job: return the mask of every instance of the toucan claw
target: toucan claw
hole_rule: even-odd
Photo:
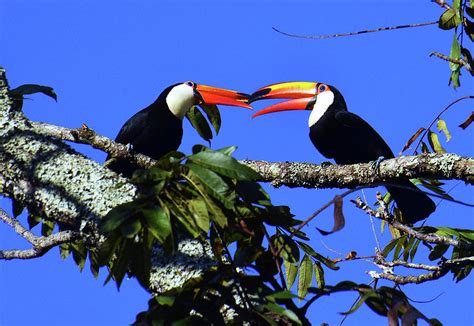
[[[376,174],[380,174],[380,163],[385,160],[387,159],[383,156],[381,156],[377,158],[377,160],[372,162],[372,168],[375,170]]]

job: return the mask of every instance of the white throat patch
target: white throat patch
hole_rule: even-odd
[[[181,84],[176,86],[171,89],[166,98],[166,102],[170,111],[179,119],[183,119],[184,116],[188,111],[195,103],[194,93],[193,88],[185,84]]]
[[[309,127],[313,126],[324,114],[326,112],[330,105],[332,105],[334,101],[334,94],[330,91],[325,91],[317,96],[317,99],[312,111],[311,112],[308,122]]]

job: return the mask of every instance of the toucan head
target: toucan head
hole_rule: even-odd
[[[182,119],[192,106],[198,104],[219,105],[237,106],[252,109],[248,103],[249,95],[234,91],[198,84],[191,81],[187,81],[185,82],[176,84],[169,87],[161,94],[165,96],[165,100],[170,111],[178,118]]]
[[[277,103],[255,113],[252,117],[254,117],[270,113],[291,110],[312,110],[309,120],[309,126],[314,125],[324,114],[328,109],[333,108],[341,110],[348,110],[345,101],[341,93],[333,86],[321,83],[313,82],[284,82],[270,85],[260,88],[250,96],[249,104],[257,100],[266,99],[289,98],[292,100]]]

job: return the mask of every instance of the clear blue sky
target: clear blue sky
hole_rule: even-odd
[[[272,25],[288,32],[314,35],[347,32],[379,27],[437,20],[442,10],[430,1],[161,1],[53,1],[3,0],[0,6],[0,65],[5,66],[12,88],[28,82],[53,86],[59,98],[57,103],[39,94],[26,101],[24,111],[32,119],[78,128],[83,122],[103,135],[114,137],[125,120],[137,111],[151,103],[168,84],[186,80],[248,92],[270,83],[286,81],[317,81],[335,85],[342,92],[351,111],[357,113],[374,126],[396,153],[419,127],[428,125],[441,109],[460,96],[472,94],[474,84],[470,76],[461,76],[462,87],[456,91],[447,86],[449,71],[447,63],[427,56],[432,50],[448,54],[453,32],[440,31],[435,26],[326,40],[301,40],[287,37],[272,31]],[[149,297],[133,279],[124,282],[119,293],[112,283],[104,287],[105,270],[96,282],[87,268],[80,274],[71,259],[62,262],[56,249],[38,260],[0,262],[0,325],[124,325],[133,322],[136,313],[145,309]],[[223,123],[221,133],[213,143],[214,149],[234,144],[239,146],[237,158],[318,162],[325,160],[313,147],[308,137],[307,112],[292,112],[269,115],[250,121],[250,111],[222,106]],[[472,302],[473,278],[455,285],[448,274],[442,281],[404,288],[412,300],[425,301],[441,296],[429,304],[414,304],[429,317],[435,317],[449,325],[473,324]],[[315,232],[315,227],[329,229],[332,223],[329,211],[319,217],[304,230],[313,236],[312,246],[332,259],[341,257],[327,248],[344,254],[354,249],[361,255],[372,255],[376,245],[368,217],[346,202],[345,206],[346,228],[336,234],[324,238]],[[299,219],[305,218],[342,190],[270,189],[275,203],[289,205]],[[473,156],[473,127],[465,131],[457,127],[471,112],[473,103],[464,101],[444,115],[454,137],[446,146],[448,151]],[[315,325],[323,321],[338,325],[343,317],[337,313],[348,310],[355,296],[334,295],[320,300],[309,313]],[[473,210],[443,201],[429,220],[429,224],[473,228]],[[371,281],[365,271],[376,269],[368,261],[342,263],[340,272],[326,272],[327,284],[350,278],[363,282]],[[26,248],[27,244],[4,225],[0,225],[0,249]],[[385,320],[364,308],[347,318],[346,324],[386,324]],[[447,185],[454,197],[470,202],[474,201],[473,189],[455,181]],[[192,144],[203,142],[187,123],[181,150],[189,154]],[[73,146],[93,159],[102,162],[106,155],[85,146]],[[373,201],[375,189],[364,191],[369,201]],[[1,208],[9,209],[10,201],[2,199]],[[255,103],[255,109],[264,108],[265,102]],[[380,239],[386,244],[389,238],[386,234]]]

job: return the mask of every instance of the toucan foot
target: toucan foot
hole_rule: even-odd
[[[325,168],[333,165],[333,163],[329,161],[324,161],[320,163],[321,167]]]
[[[383,156],[381,156],[377,158],[377,160],[372,163],[372,166],[377,174],[381,173],[380,172],[380,163],[385,160],[387,159]]]
[[[127,142],[126,147],[127,152],[129,152],[132,156],[135,153],[133,145],[134,144],[128,143]]]

